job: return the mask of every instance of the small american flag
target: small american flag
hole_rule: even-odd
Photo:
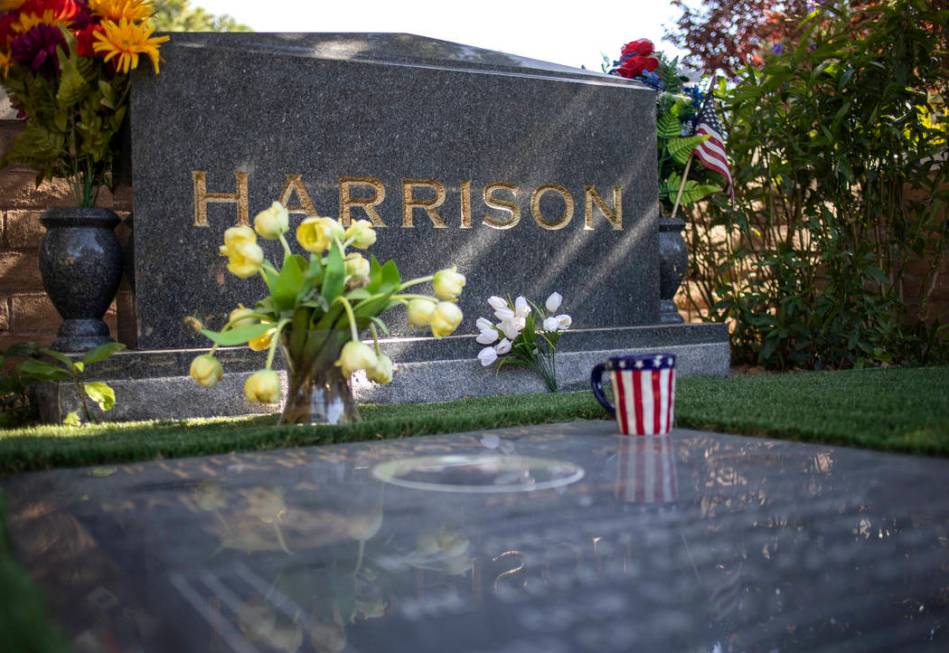
[[[706,135],[710,137],[704,142],[695,147],[694,155],[705,167],[722,175],[726,180],[725,190],[733,197],[734,191],[725,148],[725,141],[722,128],[717,116],[714,97],[710,88],[702,107],[694,121],[694,133]]]
[[[648,356],[640,356],[633,360],[620,360],[613,370],[613,388],[617,420],[621,433],[628,435],[632,434],[645,435],[665,435],[671,430],[674,419],[675,387],[675,356],[670,354],[657,354]]]

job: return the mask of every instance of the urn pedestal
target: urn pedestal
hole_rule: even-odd
[[[56,208],[47,210],[40,219],[47,231],[40,246],[40,268],[45,290],[63,320],[52,348],[62,352],[82,352],[111,340],[108,327],[102,319],[118,289],[122,273],[122,256],[120,244],[114,232],[120,220],[111,210],[97,208]]]

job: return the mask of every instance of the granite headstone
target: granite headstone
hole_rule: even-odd
[[[577,328],[625,327],[658,323],[658,276],[654,92],[643,85],[600,74],[416,36],[397,34],[180,34],[164,47],[162,73],[136,78],[131,105],[136,301],[139,349],[203,346],[206,342],[181,322],[188,314],[216,324],[239,302],[251,303],[264,293],[261,280],[240,280],[228,274],[217,250],[227,227],[252,221],[254,214],[279,199],[292,208],[292,225],[308,214],[374,221],[380,238],[370,251],[382,260],[394,258],[408,279],[454,264],[469,278],[460,306],[471,320],[486,312],[488,296],[527,294],[539,302],[555,290],[561,293]],[[401,315],[389,319],[395,336],[413,335]],[[271,259],[279,257],[279,246],[269,242]]]
[[[656,177],[654,91],[640,84],[598,73],[406,34],[176,34],[163,48],[162,74],[137,76],[132,89],[130,120],[131,181],[134,193],[134,273],[137,343],[95,370],[115,388],[118,406],[105,419],[138,419],[235,414],[278,408],[247,405],[237,392],[246,377],[263,365],[263,356],[245,349],[220,352],[228,376],[212,394],[186,377],[189,362],[208,342],[183,323],[191,314],[215,329],[237,303],[251,304],[265,293],[260,279],[239,280],[227,272],[218,248],[228,227],[247,222],[277,199],[290,206],[293,226],[308,214],[374,221],[379,240],[369,251],[382,260],[395,259],[407,279],[455,264],[469,279],[460,302],[466,318],[454,336],[437,340],[409,329],[401,310],[384,316],[393,333],[381,345],[398,365],[394,381],[384,387],[354,376],[354,393],[360,402],[413,402],[544,391],[542,382],[525,369],[498,374],[478,364],[475,319],[490,314],[487,297],[524,295],[541,303],[553,290],[561,293],[574,325],[559,343],[557,374],[561,389],[586,388],[592,366],[612,355],[661,351],[677,354],[680,375],[727,375],[730,361],[727,330],[723,324],[677,324],[668,276],[684,273],[685,256],[668,257],[661,243]],[[70,384],[53,384],[42,393],[40,412],[45,421],[58,422],[79,404]],[[273,261],[281,255],[277,243],[262,241]]]

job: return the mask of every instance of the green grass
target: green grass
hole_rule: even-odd
[[[88,465],[400,437],[603,417],[607,416],[588,392],[494,398],[475,398],[437,404],[362,406],[363,422],[341,427],[277,427],[274,417],[125,423],[77,427],[49,426],[0,431],[0,475],[54,467]],[[949,368],[883,369],[740,376],[727,379],[681,379],[678,386],[677,425],[682,427],[837,444],[932,455],[949,455]]]

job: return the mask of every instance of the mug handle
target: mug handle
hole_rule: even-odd
[[[615,408],[606,397],[603,390],[602,377],[605,370],[605,363],[598,363],[593,369],[591,375],[591,385],[594,396],[599,403],[609,412],[611,416],[615,417]]]

